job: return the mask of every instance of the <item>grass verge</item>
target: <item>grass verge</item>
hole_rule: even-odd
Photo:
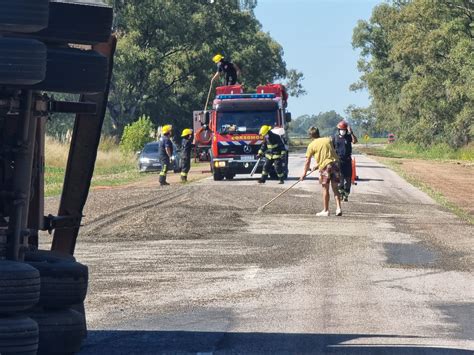
[[[106,140],[102,140],[97,156],[93,178],[91,184],[92,187],[99,186],[117,186],[127,184],[143,177],[137,169],[135,156],[123,156],[117,146]],[[45,156],[46,160],[45,167],[45,196],[54,196],[61,193],[65,173],[65,169],[67,161],[69,146],[68,144],[62,143],[48,137],[46,143]]]
[[[421,147],[412,143],[406,143],[398,142],[393,144],[387,144],[379,147],[375,146],[366,147],[363,145],[357,145],[356,149],[365,153],[371,155],[389,158],[402,158],[413,159],[436,160],[458,160],[468,162],[474,162],[474,144],[471,144],[456,150],[451,148],[446,144],[440,144],[429,147]]]
[[[403,178],[411,184],[419,189],[424,192],[432,198],[438,203],[452,212],[463,220],[471,224],[474,224],[474,217],[467,212],[450,201],[440,192],[434,189],[430,186],[419,179],[416,178],[404,171],[401,165],[401,162],[393,159],[388,159],[384,157],[376,156],[375,155],[374,159],[387,166],[393,170]]]

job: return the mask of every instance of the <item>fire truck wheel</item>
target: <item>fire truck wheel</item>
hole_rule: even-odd
[[[224,176],[218,171],[214,171],[213,173],[213,177],[214,181],[220,181],[224,179]]]
[[[3,260],[6,256],[6,235],[0,235],[0,260]]]
[[[0,314],[6,314],[19,311],[22,311],[32,307],[39,301],[40,295],[40,274],[36,269],[24,263],[3,260],[5,261],[0,261]]]
[[[70,261],[72,262],[76,261],[75,257],[71,255],[62,253],[57,251],[45,250],[33,250],[25,252],[25,261],[41,261],[39,262],[47,261],[51,262],[64,261]]]
[[[0,37],[0,85],[32,85],[40,82],[45,78],[46,68],[46,46],[42,43],[38,41],[29,39],[5,38]],[[0,14],[4,9],[0,7]]]
[[[34,35],[38,38],[46,42],[55,42],[85,44],[93,44],[108,41],[111,34],[112,23],[113,19],[113,8],[104,5],[79,3],[61,0],[55,0],[50,2],[49,9],[49,22],[47,28]]]
[[[2,317],[0,319],[0,354],[29,354],[33,355],[37,353],[39,338],[38,324],[31,318],[24,316],[14,315],[16,316]]]
[[[45,28],[48,24],[49,0],[0,0],[0,32],[12,32],[29,33],[36,32]]]
[[[31,318],[38,323],[39,331],[39,341],[38,354],[71,354],[79,351],[83,340],[86,336],[85,317],[80,313],[71,309],[57,310],[46,310],[37,309],[27,313]]]
[[[235,174],[231,173],[227,173],[225,176],[226,179],[229,180],[233,180],[235,176]]]
[[[27,261],[27,263],[39,270],[41,277],[41,287],[40,298],[38,304],[43,307],[54,309],[68,307],[83,302],[87,294],[88,274],[88,267],[82,264],[68,260],[64,260],[54,261],[46,257],[44,261]]]
[[[108,75],[108,65],[107,58],[94,51],[87,51],[71,48],[48,48],[47,58],[48,62],[45,80],[38,84],[32,86],[32,89],[57,92],[74,93],[93,93],[105,91]]]

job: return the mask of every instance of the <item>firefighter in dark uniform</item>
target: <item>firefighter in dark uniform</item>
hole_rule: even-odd
[[[213,61],[217,64],[217,71],[211,80],[212,82],[216,79],[224,72],[225,85],[235,85],[237,82],[237,78],[240,71],[239,67],[235,64],[225,60],[224,55],[218,54],[213,57]]]
[[[172,129],[172,125],[164,125],[162,128],[162,134],[159,141],[160,142],[159,147],[159,157],[162,168],[160,174],[159,178],[160,186],[165,186],[170,184],[166,182],[167,173],[173,158],[173,145],[171,139]]]
[[[279,180],[279,184],[284,184],[284,176],[282,160],[286,154],[286,149],[283,141],[280,135],[276,134],[271,131],[272,127],[268,125],[265,125],[260,128],[259,134],[264,137],[264,141],[258,153],[258,157],[260,158],[264,156],[266,158],[261,177],[258,183],[265,183],[268,177],[268,173],[272,165],[274,166],[277,175]]]
[[[187,128],[182,131],[181,154],[181,182],[187,182],[188,173],[190,169],[191,165],[191,153],[193,146],[192,141],[193,129]]]
[[[350,193],[352,178],[352,144],[356,144],[358,141],[352,130],[345,121],[340,121],[337,126],[338,131],[333,138],[333,145],[340,160],[340,167],[341,177],[338,188],[340,194],[344,201],[348,201],[348,197]]]

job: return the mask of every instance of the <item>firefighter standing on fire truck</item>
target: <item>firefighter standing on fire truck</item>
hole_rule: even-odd
[[[211,83],[216,79],[223,73],[225,81],[225,85],[234,85],[237,83],[237,79],[240,73],[240,68],[235,64],[226,60],[222,54],[218,54],[213,57],[214,64],[215,62],[217,66],[217,71],[213,77]]]
[[[286,149],[282,139],[279,135],[271,131],[272,127],[268,125],[263,125],[260,129],[259,134],[264,137],[263,143],[258,153],[259,158],[265,157],[266,158],[261,177],[258,182],[260,183],[264,183],[268,177],[268,173],[272,165],[274,166],[277,175],[279,179],[279,184],[284,184],[284,176],[282,160],[286,154]]]
[[[185,183],[187,180],[188,173],[190,169],[191,165],[191,153],[193,146],[192,141],[193,129],[187,128],[182,131],[181,154],[181,182]]]
[[[170,184],[166,182],[167,173],[172,160],[173,160],[173,144],[171,140],[172,129],[172,125],[164,125],[162,128],[162,133],[159,142],[160,142],[159,147],[159,159],[162,167],[159,178],[160,186],[165,186]]]

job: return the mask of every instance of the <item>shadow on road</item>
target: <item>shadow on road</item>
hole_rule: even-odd
[[[363,168],[380,169],[389,169],[385,166],[379,165],[368,165],[358,164],[357,163],[356,168]]]
[[[319,180],[319,177],[315,176],[310,176],[305,178],[305,181],[310,180]],[[285,180],[290,181],[296,181],[300,179],[300,177],[289,177]]]
[[[472,351],[450,348],[423,346],[423,337],[387,335],[339,334],[296,334],[274,333],[234,333],[212,332],[168,331],[90,331],[87,339],[80,354],[141,354],[181,354],[185,353],[250,354],[358,354],[431,355],[472,354]],[[409,340],[416,340],[420,345],[408,345],[403,343]],[[358,344],[347,344],[347,342],[357,339]],[[379,342],[381,345],[371,345]]]
[[[358,178],[357,181],[358,182],[374,181],[385,181],[384,179],[380,179],[366,178]]]

